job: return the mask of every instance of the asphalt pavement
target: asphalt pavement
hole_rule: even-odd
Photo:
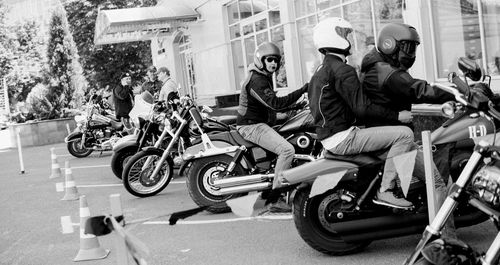
[[[356,264],[401,264],[418,242],[419,235],[410,236],[372,242],[362,253],[340,257],[327,256],[312,249],[298,235],[290,215],[270,215],[251,220],[238,217],[231,213],[215,215],[205,212],[184,220],[175,226],[168,225],[168,215],[173,212],[196,207],[188,195],[184,178],[176,176],[164,191],[154,197],[138,198],[129,194],[113,174],[109,166],[111,153],[94,153],[86,158],[74,158],[68,153],[64,144],[42,146],[22,149],[25,173],[21,174],[18,151],[14,149],[0,149],[0,239],[0,264],[18,265],[71,265],[80,247],[79,226],[79,201],[62,201],[65,192],[57,192],[56,183],[64,181],[64,177],[49,180],[51,172],[50,148],[54,147],[59,163],[63,168],[66,160],[70,161],[72,172],[79,194],[86,196],[91,216],[110,214],[109,195],[120,194],[126,221],[132,221],[147,218],[147,222],[126,227],[149,248],[150,254],[146,259],[149,264],[335,264],[343,265]],[[486,223],[459,230],[459,236],[474,247],[485,250],[497,232],[491,223]],[[114,234],[98,238],[101,247],[111,250],[110,255],[105,259],[81,262],[85,264],[117,264]],[[71,234],[62,234],[61,216],[70,216],[74,225],[75,232]]]

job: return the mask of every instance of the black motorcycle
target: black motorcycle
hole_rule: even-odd
[[[200,206],[209,206],[207,210],[214,213],[224,212],[230,210],[225,202],[229,199],[242,195],[250,191],[267,189],[271,187],[271,183],[264,180],[272,180],[274,173],[274,168],[277,158],[275,154],[259,146],[247,141],[235,130],[211,135],[203,140],[200,144],[187,149],[183,158],[186,162],[180,170],[181,175],[187,166],[187,184],[189,193],[194,202]],[[308,108],[303,108],[282,124],[276,126],[275,130],[293,145],[296,153],[292,162],[292,167],[300,165],[314,160],[321,151],[322,147],[320,142],[316,138],[312,117]],[[230,180],[237,176],[238,181],[227,185],[216,185],[217,181],[224,180]],[[255,178],[264,181],[256,184],[251,183]]]

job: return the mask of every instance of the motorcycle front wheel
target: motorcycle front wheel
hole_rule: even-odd
[[[80,158],[86,157],[90,155],[93,151],[93,149],[84,147],[82,149],[81,144],[81,138],[77,138],[79,139],[74,139],[67,143],[67,148],[69,153],[75,157]]]
[[[345,242],[341,237],[330,228],[326,227],[326,219],[327,211],[330,207],[334,207],[335,202],[334,197],[327,194],[318,195],[312,198],[309,198],[310,188],[305,188],[297,191],[293,203],[293,217],[296,228],[304,241],[313,248],[325,254],[336,256],[346,255],[359,252],[371,242],[353,243]]]
[[[167,187],[173,176],[173,162],[171,157],[169,155],[161,166],[159,173],[152,179],[151,176],[163,153],[162,149],[151,148],[151,149],[144,150],[139,152],[130,158],[125,167],[122,174],[122,179],[125,189],[134,196],[141,197],[146,197],[153,196],[157,194]],[[146,164],[147,161],[147,166],[143,169]]]
[[[112,171],[117,178],[122,179],[123,168],[127,163],[132,156],[137,153],[137,146],[134,146],[129,148],[125,148],[119,151],[115,152],[113,152],[113,155],[111,161],[111,167]]]
[[[191,166],[188,172],[186,181],[189,193],[194,202],[199,206],[208,206],[207,211],[214,213],[230,212],[230,209],[225,202],[229,199],[238,197],[244,194],[222,195],[218,192],[218,189],[213,186],[213,181],[219,179],[219,174],[226,170],[232,159],[232,157],[228,155],[219,155],[217,156],[202,158],[194,161]],[[237,164],[234,169],[234,175],[239,176],[243,175],[245,171],[241,165]]]

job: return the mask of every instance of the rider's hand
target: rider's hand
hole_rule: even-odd
[[[306,106],[308,105],[308,100],[303,100],[297,103],[296,104],[294,107],[294,109],[302,109]]]
[[[406,110],[399,112],[398,120],[404,123],[410,123],[412,120],[412,113],[409,111]]]

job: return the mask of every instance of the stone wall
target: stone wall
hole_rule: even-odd
[[[37,146],[64,142],[64,138],[68,135],[67,123],[72,131],[77,125],[76,124],[73,118],[63,118],[65,119],[47,120],[35,122],[31,122],[16,124],[10,124],[8,130],[10,130],[10,143],[11,147],[17,147],[16,131],[19,127],[20,133],[20,139],[22,147],[33,146]]]

